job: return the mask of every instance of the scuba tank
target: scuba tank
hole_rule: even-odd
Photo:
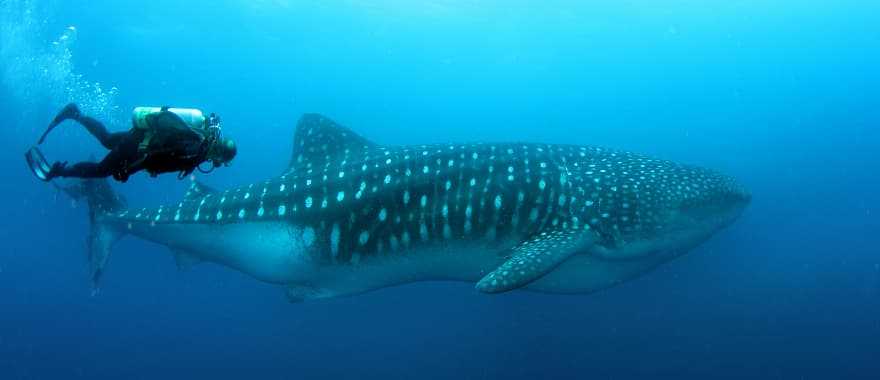
[[[140,130],[144,133],[143,137],[138,146],[139,153],[149,153],[151,144],[157,132],[150,125],[148,121],[148,116],[160,113],[164,109],[178,116],[184,123],[187,127],[195,129],[204,129],[206,119],[201,110],[197,109],[181,108],[149,107],[137,107],[133,109],[132,118],[133,130]]]
[[[190,128],[200,130],[207,134],[203,143],[207,145],[208,149],[214,149],[217,144],[222,141],[222,133],[220,117],[213,113],[206,117],[201,110],[192,108],[166,108],[164,109],[176,115]],[[150,145],[156,133],[150,126],[147,120],[148,116],[162,112],[164,107],[142,107],[135,107],[132,114],[133,129],[138,129],[144,131],[144,135],[142,140],[138,146],[139,153],[150,154]],[[199,166],[196,167],[201,173],[210,173],[217,166],[213,160],[212,165],[210,169],[204,170]],[[182,178],[189,174],[192,170],[187,171],[185,170],[180,172],[177,178]]]
[[[206,119],[201,110],[188,108],[168,108],[167,110],[177,115],[189,126],[193,128],[204,128]],[[152,114],[161,112],[162,108],[160,107],[136,107],[133,111],[132,117],[134,128],[143,129],[149,129],[146,119],[146,116]]]

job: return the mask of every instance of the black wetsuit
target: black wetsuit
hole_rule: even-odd
[[[106,148],[111,151],[99,162],[82,162],[58,168],[52,176],[88,178],[98,178],[111,176],[124,183],[130,175],[144,169],[153,176],[168,172],[180,172],[180,178],[188,175],[206,159],[209,142],[206,133],[202,130],[189,127],[178,115],[168,111],[162,111],[146,117],[149,130],[133,127],[130,131],[110,133],[100,121],[87,116],[78,116],[73,118],[87,129]]]

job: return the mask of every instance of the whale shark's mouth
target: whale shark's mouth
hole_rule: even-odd
[[[712,221],[731,221],[737,217],[745,208],[750,202],[751,196],[747,194],[731,194],[716,195],[694,201],[683,202],[678,209],[680,216],[689,218],[696,222],[702,223]]]
[[[651,256],[663,255],[673,257],[703,242],[715,232],[728,226],[739,217],[751,201],[751,193],[731,181],[729,186],[719,187],[719,190],[707,192],[702,196],[681,201],[679,205],[668,210],[663,217],[664,222],[658,225],[657,229],[645,235],[629,239],[608,238],[591,247],[589,254],[603,260],[617,261],[626,260],[639,260]]]
[[[752,197],[751,193],[734,179],[723,175],[718,175],[715,179],[713,188],[701,193],[700,196],[683,199],[676,210],[678,218],[690,219],[693,223],[702,224],[713,224],[723,227],[735,220],[749,204]]]

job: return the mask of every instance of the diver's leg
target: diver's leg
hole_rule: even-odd
[[[106,136],[105,140],[102,141],[102,145],[112,150],[117,149],[124,143],[129,139],[135,138],[130,131],[125,131],[123,132],[116,132],[110,133]]]
[[[115,149],[123,139],[129,136],[129,132],[122,132],[110,133],[102,123],[96,119],[88,116],[80,116],[74,120],[76,120],[88,130],[106,149],[111,150]]]
[[[77,163],[71,166],[66,166],[66,163],[57,163],[53,164],[52,168],[47,177],[50,179],[57,177],[95,178],[102,178],[112,175],[112,168],[107,165],[103,161],[98,163],[92,162],[83,162]]]
[[[63,108],[56,116],[50,124],[46,131],[40,139],[39,143],[43,142],[50,131],[63,121],[68,120],[75,120],[86,128],[88,132],[94,136],[106,149],[113,150],[117,146],[130,134],[126,132],[110,133],[101,121],[89,116],[83,115],[74,103],[70,103]]]
[[[124,165],[126,161],[123,153],[117,150],[113,150],[104,157],[101,162],[80,162],[68,167],[65,163],[56,162],[48,174],[49,179],[57,177],[97,178],[102,178],[117,174]]]
[[[100,163],[90,162],[83,162],[77,163],[71,166],[67,166],[66,163],[56,162],[47,175],[48,180],[58,177],[94,178],[101,178],[109,176],[112,174]]]

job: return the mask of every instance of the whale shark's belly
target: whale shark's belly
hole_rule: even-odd
[[[422,281],[455,281],[475,283],[506,259],[495,250],[480,244],[460,244],[424,248],[401,255],[371,258],[356,265],[330,265],[321,267],[311,281],[291,284],[289,295],[292,300],[333,297],[358,294],[386,287]],[[588,293],[607,288],[645,273],[678,255],[681,251],[664,251],[623,260],[606,259],[590,251],[575,255],[548,274],[524,288],[533,291],[563,294]]]
[[[308,243],[303,230],[284,222],[268,221],[267,222],[243,224],[214,224],[186,223],[174,224],[127,223],[126,228],[132,233],[140,237],[169,247],[176,256],[186,255],[191,262],[211,262],[232,268],[262,281],[277,284],[286,284],[306,279],[314,265],[310,257],[303,254]]]
[[[356,266],[338,266],[322,268],[313,282],[289,284],[293,293],[288,295],[295,300],[332,297],[358,294],[386,287],[422,281],[457,281],[475,283],[488,273],[486,268],[495,268],[504,259],[478,248],[451,250],[445,248],[430,252],[421,252],[408,256],[399,256],[367,261]],[[588,254],[582,254],[572,257],[546,276],[528,285],[525,289],[542,292],[565,294],[594,292],[633,278],[650,270],[668,259],[652,256],[636,260],[614,261],[602,259]]]
[[[315,233],[282,221],[245,224],[169,224],[135,223],[129,230],[136,235],[168,246],[178,254],[190,255],[200,261],[214,262],[240,271],[260,280],[289,287],[288,295],[295,300],[353,295],[386,287],[422,281],[449,281],[476,282],[507,259],[503,253],[518,243],[523,237],[515,236],[499,241],[480,239],[427,244],[392,254],[366,256],[358,262],[320,261],[309,255],[310,250],[327,251],[315,238]],[[549,293],[590,293],[636,277],[681,254],[705,240],[711,233],[709,229],[684,236],[666,236],[661,239],[641,241],[615,248],[593,246],[565,261],[545,276],[529,284],[525,289]]]

